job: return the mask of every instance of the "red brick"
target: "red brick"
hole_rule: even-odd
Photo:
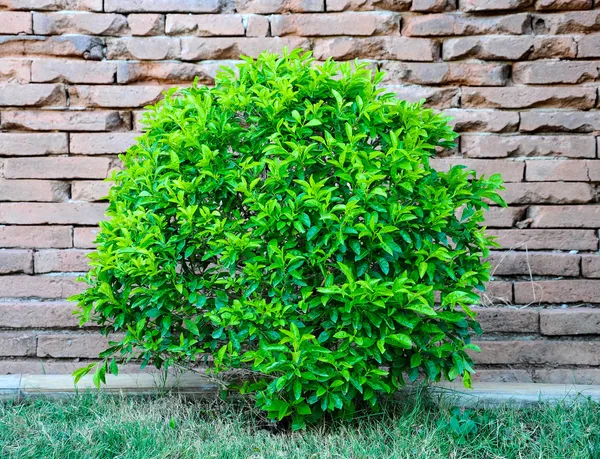
[[[211,38],[183,37],[181,40],[181,56],[182,60],[191,61],[219,59],[239,59],[240,55],[244,55],[256,58],[260,54],[264,51],[281,53],[285,46],[289,49],[299,48],[308,49],[311,43],[306,39],[301,37],[270,38],[272,37],[263,38],[259,37],[251,38],[235,38],[219,37]],[[216,65],[214,70],[219,69]]]
[[[470,86],[502,86],[507,82],[509,68],[505,65],[501,64],[467,63],[418,63],[384,62],[381,66],[386,75],[383,82],[387,84],[409,83],[430,85],[445,84],[458,84]]]
[[[4,173],[6,178],[32,178],[43,179],[62,178],[66,179],[77,178],[106,178],[107,176],[110,162],[110,158],[93,158],[51,157],[45,157],[41,158],[10,158],[5,161]]]
[[[582,255],[582,272],[584,277],[591,278],[600,278],[600,255],[597,253],[589,255]],[[593,250],[597,250],[597,246],[592,249]]]
[[[408,11],[411,5],[411,0],[327,0],[327,12],[354,11],[376,11],[380,10],[387,11],[394,11],[399,12],[404,11]]]
[[[526,177],[527,181],[596,181],[600,180],[600,162],[595,160],[582,160],[578,161],[564,160],[545,160],[543,161],[526,161],[527,168],[526,173]]]
[[[0,59],[0,81],[3,81],[15,83],[28,83],[31,78],[31,60],[6,59]]]
[[[8,302],[0,302],[0,327],[5,328],[74,328],[79,326],[79,320],[72,314],[76,303],[61,301],[12,301]]]
[[[68,250],[63,250],[49,249],[37,251],[34,255],[34,268],[36,273],[63,272],[84,272],[89,270],[89,260],[87,256],[91,251],[74,249]]]
[[[97,110],[95,111],[9,111],[2,113],[1,123],[0,127],[3,129],[19,129],[49,131],[54,130],[87,131],[107,131],[130,128],[130,114],[126,112]]]
[[[461,150],[466,157],[487,158],[520,157],[526,156],[583,157],[594,158],[596,149],[594,138],[587,136],[526,136],[518,135],[514,136],[478,135],[461,135]]]
[[[306,15],[275,15],[270,18],[272,36],[298,35],[303,36],[317,36],[350,35],[362,36],[390,34],[398,33],[399,25],[399,16],[386,12],[347,12],[343,13],[314,14]]]
[[[589,184],[583,183],[569,183],[557,184],[553,182],[538,182],[536,183],[510,183],[505,185],[506,190],[500,193],[508,204],[580,204],[588,203],[595,200],[595,191]]]
[[[482,341],[474,343],[481,347],[482,353],[472,353],[473,360],[477,364],[496,364],[545,365],[600,365],[600,342],[572,341],[549,341],[543,340],[513,341],[508,340],[504,341]]]
[[[516,83],[523,84],[578,84],[597,81],[600,79],[600,62],[580,61],[537,61],[535,62],[518,62],[513,65],[513,78]]]
[[[74,12],[58,12],[56,13],[33,13],[33,29],[35,34],[44,35],[79,34],[102,35],[108,35],[112,36],[129,34],[129,30],[126,17],[119,14],[106,14]]]
[[[538,320],[538,311],[533,309],[519,309],[504,307],[495,308],[492,307],[488,308],[472,308],[477,314],[477,320],[480,324],[484,333],[538,333],[539,329]]]
[[[64,86],[59,84],[34,84],[24,85],[8,83],[6,84],[0,84],[0,106],[66,106],[66,92]]]
[[[0,332],[0,356],[33,356],[36,352],[36,336],[27,332],[22,333],[8,332]]]
[[[600,280],[568,279],[570,280],[536,280],[532,282],[515,282],[515,301],[520,304],[539,303],[597,303],[600,296]]]
[[[34,60],[31,69],[31,77],[33,82],[55,82],[78,83],[91,83],[96,84],[113,82],[116,74],[116,64],[111,62],[79,61],[60,59],[50,59],[48,60]]]
[[[135,139],[142,134],[139,132],[130,132],[108,133],[70,133],[70,150],[71,154],[82,154],[86,155],[93,154],[120,154],[126,151],[129,147],[135,143]]]
[[[160,35],[164,34],[165,26],[165,17],[161,14],[129,14],[127,17],[127,21],[132,35],[137,36],[147,36]]]
[[[479,175],[484,175],[488,177],[493,174],[501,174],[504,182],[521,182],[523,178],[524,168],[524,162],[520,161],[479,160],[475,159],[455,158],[433,158],[430,160],[432,167],[438,170],[447,171],[452,167],[458,165],[464,165],[468,170],[473,170]]]
[[[51,224],[56,224],[61,225],[66,224],[95,225],[101,220],[105,219],[104,213],[107,205],[103,203],[0,203],[0,224],[36,225]]]
[[[400,37],[373,37],[363,38],[342,37],[329,39],[317,39],[314,43],[314,58],[324,60],[329,57],[340,60],[348,60],[357,58],[401,60],[406,61],[432,61],[436,59],[438,54],[438,46],[434,41],[427,39]]]
[[[145,82],[158,83],[192,83],[197,77],[200,84],[213,84],[216,74],[221,66],[227,66],[228,62],[224,61],[207,62],[199,64],[172,62],[135,62],[119,61],[117,69],[117,81],[121,84],[125,84]]]
[[[543,228],[547,227],[564,228],[591,228],[600,227],[600,206],[592,205],[572,205],[570,206],[534,206],[530,207],[530,216],[533,220],[532,227]]]
[[[0,249],[0,274],[17,273],[33,273],[33,267],[32,260],[33,252],[29,250],[7,249]]]
[[[292,13],[315,12],[324,12],[324,0],[235,0],[234,4],[237,12],[242,13],[268,14],[277,13]],[[328,3],[328,11],[338,11],[335,9],[331,9]],[[329,2],[335,2],[335,0],[329,0]]]
[[[527,252],[505,251],[503,252],[491,252],[488,261],[493,265],[492,275],[530,275],[557,276],[580,276],[580,271],[579,265],[581,258],[579,255],[566,253],[540,252]]]
[[[162,36],[158,37],[136,37],[110,38],[106,39],[107,45],[106,55],[108,59],[117,60],[151,60],[178,59],[180,56],[180,39],[175,37],[169,37]]]
[[[73,86],[69,87],[70,107],[101,107],[105,108],[116,107],[120,108],[135,107],[142,107],[155,104],[158,100],[162,99],[163,92],[170,87],[157,85],[147,86],[103,86],[93,85],[91,86]]]
[[[100,353],[109,347],[108,342],[123,339],[118,335],[113,335],[108,338],[99,334],[72,334],[66,333],[64,334],[44,334],[38,336],[37,357],[44,357],[66,358],[71,357],[97,358]]]
[[[497,132],[513,132],[517,130],[519,123],[519,114],[515,112],[494,110],[475,110],[451,109],[442,113],[452,119],[448,123],[458,132],[470,132],[474,131]]]
[[[153,12],[157,13],[164,12],[205,13],[216,13],[220,11],[222,2],[219,0],[154,0],[150,1],[146,0],[104,0],[104,12],[120,12],[124,13],[135,12]]]
[[[0,6],[4,6],[8,9],[13,10],[31,10],[46,11],[69,10],[98,11],[102,11],[102,0],[0,0]]]
[[[591,109],[596,105],[596,97],[595,88],[581,87],[535,87],[515,86],[513,87],[491,88],[463,88],[462,92],[461,101],[463,107],[517,108],[537,108],[546,107]]]
[[[569,308],[567,309],[544,309],[540,310],[540,327],[542,335],[558,336],[565,335],[600,334],[600,308]]]
[[[411,11],[422,12],[427,12],[431,13],[436,12],[452,11],[456,10],[456,0],[413,0],[411,8]]]
[[[469,16],[458,14],[437,14],[403,17],[402,35],[413,36],[452,36],[494,34],[514,34],[518,35],[530,33],[530,19],[528,14],[523,13],[503,16],[493,16],[481,17]]]
[[[584,11],[570,12],[558,14],[537,14],[532,17],[534,31],[538,34],[545,34],[549,35],[562,34],[568,34],[591,33],[600,31],[600,10]]]
[[[72,183],[71,190],[72,200],[88,201],[99,201],[104,199],[107,195],[112,183],[104,181],[77,181]]]
[[[485,211],[484,214],[485,220],[483,224],[487,227],[492,228],[505,228],[514,226],[519,221],[523,218],[526,208],[522,207],[510,207],[506,208],[492,207]]]
[[[524,132],[577,132],[586,133],[600,130],[600,111],[581,112],[569,111],[535,111],[530,112],[525,112],[521,113],[521,119],[520,130]]]
[[[32,201],[53,202],[64,201],[68,199],[69,195],[69,187],[67,183],[55,181],[29,180],[8,180],[0,179],[0,201]]]
[[[238,14],[194,15],[181,14],[169,14],[166,18],[166,23],[165,30],[168,35],[193,35],[202,37],[219,36],[245,36],[245,29],[242,20],[242,16]]]
[[[57,226],[47,226],[43,227],[33,226],[0,226],[0,247],[13,248],[53,248],[51,247],[62,248],[71,247],[73,244],[72,231],[71,227]]]
[[[600,41],[598,35],[588,35],[580,37],[578,44],[578,49],[577,58],[595,58],[600,57]]]
[[[67,298],[84,290],[85,286],[82,282],[76,282],[77,276],[73,275],[62,276],[52,275],[35,276],[25,275],[8,275],[2,277],[2,281],[0,284],[0,297],[29,298],[29,297],[44,298]]]
[[[46,134],[30,133],[0,133],[0,156],[32,156],[67,153],[68,152],[67,133],[50,133]]]
[[[0,36],[0,56],[45,56],[76,57],[95,60],[102,60],[104,52],[103,49],[104,44],[103,39],[96,37],[80,35],[54,36],[27,36],[19,35],[17,36]]]
[[[493,230],[489,229],[486,234],[499,238],[495,241],[503,248],[518,250],[541,250],[545,249],[558,250],[598,250],[598,238],[594,230],[563,230],[549,229],[541,230],[535,229],[515,230]]]
[[[519,60],[553,58],[575,58],[577,54],[577,44],[573,37],[566,36],[558,37],[507,36],[482,36],[480,37],[462,37],[445,40],[443,44],[443,56],[444,60],[472,58],[491,60]]]
[[[454,87],[427,87],[409,85],[405,86],[387,86],[386,90],[395,94],[399,99],[411,102],[417,102],[424,99],[424,106],[437,108],[441,109],[455,107],[459,106],[459,89]]]
[[[95,248],[96,246],[94,242],[100,230],[96,227],[78,227],[74,229],[74,247],[81,248]]]
[[[483,305],[512,303],[513,298],[512,283],[504,281],[487,282],[485,292],[480,292],[481,302]]]
[[[459,9],[465,11],[469,12],[478,11],[476,12],[485,11],[508,10],[515,10],[524,9],[533,5],[535,0],[459,0]]]
[[[600,384],[600,369],[592,368],[567,368],[563,369],[534,369],[534,378],[536,383],[561,384],[581,384],[585,385]]]
[[[0,34],[18,34],[23,33],[28,34],[32,34],[32,23],[31,14],[28,12],[12,12],[0,11],[0,24],[2,24],[2,28],[0,30]]]
[[[593,0],[537,0],[535,6],[537,10],[570,10],[591,9],[593,5]]]

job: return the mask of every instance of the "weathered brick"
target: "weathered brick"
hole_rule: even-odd
[[[161,36],[159,37],[135,37],[113,38],[107,38],[106,42],[107,46],[106,55],[108,59],[117,60],[151,60],[178,59],[180,56],[180,50],[181,46],[179,38]]]
[[[74,238],[74,247],[79,248],[95,248],[96,245],[94,243],[99,231],[100,231],[98,227],[76,227],[73,232]]]
[[[538,320],[538,311],[532,309],[498,308],[489,307],[491,308],[472,308],[477,314],[477,320],[480,324],[484,333],[500,332],[501,333],[537,333],[539,329]]]
[[[225,61],[199,64],[172,62],[135,62],[119,61],[117,69],[117,81],[121,84],[127,84],[143,82],[163,83],[178,83],[193,82],[197,77],[200,84],[213,84],[215,76],[221,66],[227,66]]]
[[[19,83],[28,83],[31,78],[31,60],[6,59],[2,59],[0,59],[0,81]]]
[[[44,35],[77,34],[106,35],[112,36],[125,35],[130,32],[125,16],[118,14],[106,14],[74,12],[38,13],[33,12],[33,30],[35,34]]]
[[[501,194],[508,204],[528,204],[532,203],[541,204],[580,204],[592,202],[595,198],[595,193],[593,189],[589,184],[583,183],[571,183],[557,184],[553,182],[539,182],[535,183],[506,184],[505,189]]]
[[[66,133],[47,133],[42,134],[38,133],[0,133],[0,155],[5,156],[37,156],[51,154],[60,154],[68,152],[68,141]]]
[[[505,368],[501,369],[482,369],[478,368],[476,373],[472,377],[472,381],[477,382],[489,382],[512,383],[533,383],[532,375],[528,370],[524,369]]]
[[[547,160],[543,161],[526,161],[526,181],[600,181],[600,162],[593,160],[578,161],[556,160]]]
[[[527,136],[519,135],[509,136],[487,135],[461,135],[461,150],[466,157],[481,158],[490,158],[536,156],[572,157],[579,158],[595,158],[595,140],[588,136]]]
[[[315,12],[324,12],[324,0],[235,0],[234,4],[237,12],[242,13],[266,14],[279,13],[292,13]],[[328,11],[339,11],[335,9],[331,9],[330,3],[336,0],[329,0],[328,5]],[[368,2],[368,0],[358,0],[364,2]]]
[[[566,309],[544,309],[540,311],[540,328],[543,335],[557,336],[570,335],[595,334],[600,334],[600,308],[570,308]]]
[[[553,369],[546,369],[542,368],[533,370],[535,382],[539,383],[556,384],[580,384],[585,385],[600,384],[600,369],[594,368],[575,368]]]
[[[314,43],[314,58],[324,60],[329,57],[341,60],[346,60],[358,58],[399,60],[408,61],[432,61],[436,59],[438,54],[438,44],[429,39],[398,37],[373,37],[363,38],[341,37],[329,39],[317,39]]]
[[[48,357],[63,358],[74,357],[97,358],[99,354],[109,346],[109,341],[121,340],[120,336],[114,335],[108,338],[97,333],[77,334],[63,333],[65,334],[42,334],[38,335],[37,352],[37,357]]]
[[[484,212],[484,219],[485,217],[484,225],[489,228],[500,228],[513,227],[516,223],[522,219],[525,213],[526,209],[525,207],[510,207],[506,208],[492,207]]]
[[[452,11],[456,10],[456,0],[412,0],[411,11],[421,12],[436,13],[448,11]]]
[[[432,85],[443,84],[458,84],[470,86],[502,86],[507,82],[509,71],[508,66],[501,64],[467,63],[408,63],[387,61],[380,66],[386,73],[383,83],[392,84],[404,83]]]
[[[523,13],[503,16],[479,17],[456,14],[436,14],[417,16],[403,17],[402,35],[413,36],[451,36],[474,35],[497,34],[509,34],[518,35],[530,33],[530,19],[528,14]]]
[[[127,112],[96,110],[98,111],[7,111],[2,114],[0,127],[3,129],[15,129],[49,131],[58,130],[83,131],[109,131],[130,128],[130,114]]]
[[[564,230],[550,229],[541,230],[535,229],[515,230],[495,230],[491,229],[487,231],[488,235],[497,237],[496,242],[503,248],[518,250],[598,250],[598,238],[594,230],[572,230],[568,229]]]
[[[536,0],[535,8],[538,10],[570,10],[591,9],[593,5],[593,0]]]
[[[34,268],[36,273],[63,272],[83,272],[89,270],[87,255],[92,251],[75,249],[65,250],[49,249],[37,251],[34,255]]]
[[[556,61],[537,61],[535,62],[518,62],[513,65],[513,78],[516,83],[523,84],[578,84],[600,80],[600,62]]]
[[[543,228],[551,227],[560,228],[595,228],[600,227],[600,206],[590,205],[573,205],[569,206],[546,206],[542,207],[534,206],[530,207],[530,213],[529,217],[533,219],[532,227]]]
[[[45,157],[41,158],[10,158],[5,161],[4,174],[6,178],[21,178],[54,179],[59,178],[63,179],[84,178],[106,178],[110,164],[110,159],[102,157],[89,158],[85,157]]]
[[[593,254],[586,254],[582,255],[582,273],[584,277],[591,278],[600,278],[600,256],[597,252]],[[597,246],[592,249],[596,250]]]
[[[455,107],[459,106],[459,89],[455,87],[427,87],[407,85],[408,86],[387,86],[386,88],[389,92],[393,92],[399,99],[414,102],[424,100],[424,106],[428,107],[432,107],[440,109]]]
[[[411,0],[327,0],[327,12],[354,11],[378,11],[378,10],[399,12],[404,11],[408,11],[411,5]]]
[[[27,332],[23,333],[7,332],[0,332],[0,356],[33,356],[36,352],[36,338],[34,334]]]
[[[519,123],[519,114],[515,112],[492,110],[474,110],[450,109],[443,111],[444,115],[451,118],[449,124],[458,132],[471,132],[475,131],[494,132],[513,132],[517,130]]]
[[[0,203],[0,224],[37,225],[52,224],[65,225],[63,224],[95,225],[101,220],[105,219],[105,212],[107,205],[103,203]],[[1,297],[11,295],[0,295]]]
[[[579,112],[573,111],[533,111],[521,113],[521,119],[520,130],[524,132],[579,132],[586,133],[600,130],[600,111]]]
[[[2,281],[0,284],[0,297],[29,298],[67,298],[84,290],[86,285],[76,281],[77,275],[66,275],[62,276],[54,275],[41,275],[37,276],[25,275],[8,275],[2,277]]]
[[[321,36],[344,35],[362,36],[398,33],[399,25],[399,18],[396,14],[385,12],[348,12],[344,13],[313,14],[307,15],[275,15],[270,18],[272,36],[298,35],[303,36]]]
[[[104,43],[102,38],[82,35],[50,36],[27,36],[20,35],[16,36],[0,36],[0,56],[41,56],[80,57],[85,59],[98,60],[103,58],[103,49]]]
[[[163,92],[170,87],[157,85],[137,86],[107,86],[92,85],[88,86],[69,86],[70,107],[116,107],[120,108],[133,107],[142,107],[153,104],[162,98]]]
[[[78,327],[79,321],[73,314],[75,304],[71,302],[59,301],[11,301],[9,302],[0,302],[0,327],[7,328],[73,328]]]
[[[81,61],[58,59],[50,59],[48,60],[33,60],[31,67],[31,77],[33,82],[55,82],[78,83],[92,83],[96,84],[113,82],[116,74],[116,64],[111,62]]]
[[[64,86],[60,84],[35,84],[23,85],[10,83],[0,84],[0,106],[66,106],[66,91]]]
[[[109,12],[120,12],[124,13],[135,12],[133,13],[142,12],[158,13],[165,12],[204,13],[216,13],[220,11],[222,2],[219,0],[154,0],[150,1],[146,0],[104,0],[104,11]]]
[[[127,21],[131,34],[135,36],[144,36],[163,35],[165,28],[165,17],[161,14],[129,14],[127,17]]]
[[[513,87],[491,88],[463,88],[461,98],[462,107],[521,108],[536,108],[547,107],[566,108],[589,109],[594,107],[596,103],[596,88],[584,87],[536,87],[514,86]]]
[[[70,150],[71,154],[119,154],[125,152],[129,147],[135,143],[135,139],[142,134],[138,132],[126,132],[114,133],[104,133],[94,134],[90,133],[80,134],[70,133]]]
[[[508,340],[504,341],[480,341],[476,343],[481,349],[482,353],[473,353],[472,358],[476,364],[510,364],[533,365],[600,365],[600,342],[574,341],[563,341],[529,340],[525,341]]]
[[[546,252],[530,252],[505,251],[501,252],[491,252],[488,260],[492,265],[492,271],[493,275],[525,275],[562,276],[579,276],[580,272],[580,256],[575,254]]]
[[[567,34],[592,33],[600,31],[600,10],[594,10],[592,11],[585,11],[569,12],[558,14],[547,14],[549,15],[538,14],[534,15],[532,19],[534,33],[551,35],[558,34]]]
[[[72,183],[71,190],[72,200],[87,201],[91,202],[103,200],[107,195],[112,183],[103,181],[76,181]]]
[[[504,281],[493,281],[486,283],[485,289],[486,288],[485,292],[481,292],[479,295],[481,298],[481,302],[483,305],[512,303],[513,297],[512,283]]]
[[[531,282],[515,282],[515,301],[522,304],[531,303],[597,303],[600,295],[600,280],[578,279],[570,279],[566,280],[538,280]]]
[[[578,49],[577,58],[595,58],[600,57],[600,40],[598,34],[592,35],[585,35],[581,37],[578,42]]]
[[[33,264],[32,262],[33,252],[30,250],[8,249],[0,249],[0,274],[19,273],[33,273]]]
[[[503,10],[510,11],[522,9],[532,6],[535,0],[459,0],[459,8],[463,11],[471,12]]]
[[[443,44],[443,60],[450,60],[472,58],[491,60],[519,60],[553,58],[575,58],[577,54],[577,44],[573,37],[566,36],[558,37],[507,36],[476,36],[472,37],[462,37],[445,40]]]
[[[509,161],[493,160],[477,159],[453,158],[431,158],[430,163],[436,170],[447,171],[453,166],[462,165],[466,166],[468,170],[473,170],[479,175],[484,175],[488,177],[493,174],[501,174],[504,182],[522,182],[525,165],[523,161]]]
[[[0,34],[18,34],[23,33],[28,34],[32,33],[32,24],[31,13],[27,12],[20,12],[0,11],[0,24],[2,24],[2,28],[0,28]]]
[[[209,38],[183,37],[181,40],[181,56],[182,60],[191,61],[214,59],[239,59],[240,55],[250,56],[255,58],[264,51],[281,53],[284,47],[288,47],[289,49],[300,48],[306,49],[310,47],[310,43],[307,39],[299,37],[271,38],[252,37],[246,38],[231,38],[221,37]]]
[[[166,18],[166,33],[170,35],[193,35],[202,37],[219,36],[245,36],[245,29],[242,20],[242,16],[238,14],[197,15],[177,14],[169,14]]]
[[[47,11],[70,10],[93,11],[102,11],[102,0],[0,0],[0,6],[3,6],[11,10],[28,10]]]
[[[243,21],[245,29],[246,36],[251,37],[266,37],[268,34],[270,25],[267,17],[255,14],[251,14],[243,17]]]
[[[47,226],[43,227],[35,226],[0,226],[0,247],[11,248],[67,248],[73,245],[72,231],[71,227],[59,226]]]
[[[69,187],[67,183],[55,181],[29,180],[8,180],[0,179],[0,201],[38,201],[55,202],[68,200],[69,195]]]

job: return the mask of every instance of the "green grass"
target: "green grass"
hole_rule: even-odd
[[[156,398],[127,398],[88,394],[64,401],[34,400],[20,403],[0,402],[0,457],[7,458],[112,458],[254,458],[536,458],[600,458],[600,405],[585,401],[573,407],[557,405],[518,410],[506,407],[495,409],[454,412],[447,407],[439,407],[420,397],[388,406],[382,414],[364,415],[351,423],[337,423],[317,426],[300,433],[280,432],[253,409],[239,402],[189,401],[171,396]]]

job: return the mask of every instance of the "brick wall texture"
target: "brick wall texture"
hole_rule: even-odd
[[[234,66],[240,54],[255,56],[264,50],[300,47],[313,51],[316,58],[361,59],[388,73],[383,83],[403,99],[426,99],[426,105],[450,115],[461,136],[458,148],[433,160],[440,169],[463,163],[483,174],[502,173],[506,182],[507,209],[491,207],[486,222],[502,247],[491,255],[495,276],[481,302],[480,317],[485,334],[479,339],[483,352],[474,356],[482,380],[600,383],[600,257],[598,253],[600,162],[598,157],[600,61],[600,1],[588,0],[0,0],[0,374],[26,372],[66,373],[95,357],[106,341],[91,327],[79,329],[65,298],[81,289],[75,278],[86,269],[86,254],[92,249],[98,222],[103,216],[108,184],[102,181],[119,163],[116,155],[126,150],[138,134],[141,108],[158,100],[166,87],[189,84],[195,77],[210,86],[219,65]]]

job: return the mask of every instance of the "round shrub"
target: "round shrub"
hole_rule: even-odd
[[[283,55],[263,54],[256,60],[246,58],[237,73],[223,68],[213,88],[195,86],[171,92],[145,114],[145,133],[123,158],[124,169],[114,175],[108,212],[110,220],[102,223],[84,293],[76,296],[83,321],[94,320],[105,333],[121,333],[96,366],[95,378],[98,383],[121,362],[133,358],[158,366],[205,364],[212,355],[212,372],[236,369],[249,376],[240,390],[255,394],[257,405],[278,420],[290,416],[297,429],[329,412],[349,416],[362,405],[376,407],[381,396],[392,393],[421,374],[434,381],[462,376],[468,385],[473,364],[466,351],[471,349],[469,329],[479,331],[469,306],[479,300],[473,289],[483,290],[491,267],[481,261],[493,243],[480,225],[488,201],[504,204],[495,192],[501,186],[501,177],[477,178],[473,172],[455,166],[448,172],[435,171],[428,162],[438,147],[451,147],[456,136],[444,118],[419,104],[402,101],[378,86],[384,73],[369,71],[364,64],[313,63],[311,56],[298,50]],[[77,378],[91,370],[90,366],[76,372]]]

